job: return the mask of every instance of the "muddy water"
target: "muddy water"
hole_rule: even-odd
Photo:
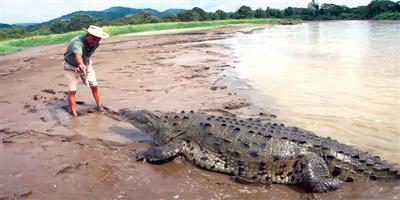
[[[235,65],[237,74],[255,88],[250,95],[253,101],[259,106],[271,108],[283,120],[290,124],[302,127],[314,131],[323,136],[330,136],[340,141],[374,153],[393,162],[399,163],[400,157],[400,38],[398,34],[400,27],[400,22],[347,21],[335,22],[313,22],[290,26],[272,26],[250,34],[245,34],[223,41],[232,48],[236,57]]]

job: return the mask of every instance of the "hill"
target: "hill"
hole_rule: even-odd
[[[69,19],[76,15],[80,15],[84,14],[89,15],[97,19],[98,20],[112,20],[116,19],[130,15],[134,15],[143,12],[153,15],[157,17],[161,17],[168,14],[175,14],[181,11],[183,11],[183,9],[169,9],[162,12],[161,12],[157,10],[148,8],[144,9],[139,9],[124,7],[112,7],[101,11],[77,11],[60,17],[49,21],[50,22],[52,22],[62,20]]]
[[[13,26],[9,24],[0,23],[0,28],[12,28]]]

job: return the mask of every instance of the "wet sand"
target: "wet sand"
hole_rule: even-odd
[[[65,44],[30,48],[18,53],[1,57],[0,79],[1,83],[0,106],[0,123],[2,142],[1,150],[0,199],[197,199],[377,199],[395,199],[400,192],[400,186],[389,183],[381,183],[369,182],[346,184],[338,191],[325,194],[309,194],[294,186],[276,185],[270,187],[239,184],[230,180],[228,175],[206,171],[194,166],[181,157],[163,165],[153,165],[133,161],[131,156],[135,151],[142,150],[149,146],[150,138],[122,120],[112,113],[120,108],[133,107],[154,110],[170,111],[193,110],[208,113],[217,113],[229,112],[245,117],[257,117],[260,112],[267,113],[268,120],[277,120],[273,113],[269,113],[270,108],[257,108],[246,95],[246,84],[232,76],[226,76],[231,68],[232,55],[227,47],[207,42],[226,38],[238,34],[245,34],[261,27],[249,26],[228,26],[224,27],[154,35],[134,35],[113,37],[103,41],[93,58],[95,68],[103,103],[110,111],[103,113],[93,111],[94,102],[89,89],[81,84],[78,89],[77,99],[81,116],[73,118],[66,111],[66,86],[62,71],[62,62]]]

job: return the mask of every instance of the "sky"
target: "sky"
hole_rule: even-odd
[[[276,8],[283,9],[290,6],[295,7],[306,7],[311,0],[228,0],[146,0],[148,1],[141,0],[137,1],[133,0],[0,0],[0,22],[9,24],[20,23],[44,22],[79,10],[92,10],[99,11],[116,6],[121,6],[133,8],[151,8],[161,11],[172,8],[190,9],[194,7],[199,7],[207,11],[213,11],[220,9],[228,12],[237,10],[240,6],[245,5],[249,6],[254,9],[260,8],[264,9],[268,6],[272,8]],[[327,3],[333,3],[339,5],[346,5],[349,7],[354,7],[368,4],[371,0],[316,0],[316,2],[320,4]]]

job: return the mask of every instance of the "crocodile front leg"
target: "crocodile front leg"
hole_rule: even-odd
[[[163,162],[168,161],[173,158],[177,156],[180,152],[181,153],[186,144],[186,142],[177,139],[170,142],[162,146],[152,146],[147,149],[136,154],[136,160],[143,160],[143,159],[150,162]]]
[[[301,177],[301,182],[304,183],[306,188],[311,190],[314,192],[323,192],[332,191],[338,189],[342,183],[339,179],[335,179],[331,177],[329,173],[328,168],[325,162],[321,157],[314,153],[306,153],[303,158],[299,160],[295,172],[301,172],[296,176]]]

